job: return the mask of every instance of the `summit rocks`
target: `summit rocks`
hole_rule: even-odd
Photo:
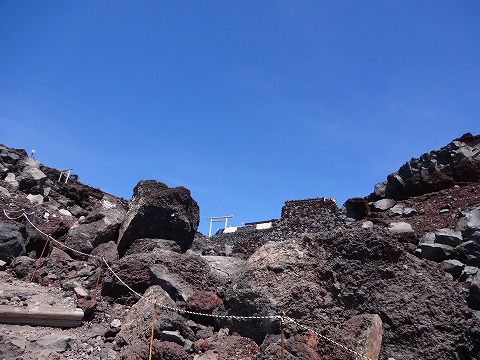
[[[249,223],[210,237],[198,233],[199,208],[189,191],[182,187],[171,188],[154,180],[140,181],[135,188],[133,199],[127,201],[81,183],[78,179],[58,182],[60,170],[49,168],[28,157],[25,151],[0,146],[0,204],[5,212],[0,219],[0,275],[0,308],[31,309],[39,304],[84,306],[83,325],[70,329],[0,324],[0,359],[146,359],[152,343],[152,356],[159,359],[220,360],[235,359],[268,360],[281,358],[282,346],[287,360],[394,359],[463,360],[480,358],[480,184],[478,160],[479,137],[466,134],[443,148],[413,159],[374,188],[374,193],[366,197],[352,198],[339,208],[334,199],[321,197],[286,201],[279,219]],[[66,337],[68,346],[51,348],[37,339],[62,339]]]
[[[467,133],[438,150],[423,155],[404,164],[398,171],[388,176],[383,192],[383,185],[379,184],[375,186],[376,191],[369,196],[370,201],[378,200],[381,198],[390,198],[396,200],[402,200],[411,197],[438,191],[452,187],[457,183],[462,182],[477,182],[480,178],[480,137]]]

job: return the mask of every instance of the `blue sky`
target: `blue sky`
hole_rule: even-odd
[[[0,0],[0,143],[17,148],[37,150],[36,158],[50,168],[73,168],[83,182],[129,200],[139,179],[156,179],[172,187],[180,185],[190,189],[201,210],[200,232],[208,233],[208,216],[235,215],[230,224],[278,218],[285,200],[333,196],[340,205],[350,197],[369,195],[375,185],[412,158],[436,149],[467,132],[480,134],[480,1],[368,1],[147,1],[34,1]]]

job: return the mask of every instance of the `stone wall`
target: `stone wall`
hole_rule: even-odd
[[[311,199],[286,201],[281,213],[281,219],[278,225],[282,230],[282,232],[299,234],[307,232],[319,232],[331,230],[343,224],[337,205],[334,199],[328,198],[313,198]]]
[[[277,220],[270,220],[272,226],[267,229],[257,229],[257,223],[250,223],[245,226],[237,227],[234,232],[226,232],[212,236],[208,241],[203,240],[204,247],[207,243],[208,253],[224,254],[228,255],[231,253],[249,256],[258,248],[268,241],[279,241],[300,236],[305,233],[329,231],[337,227],[344,225],[340,212],[334,199],[326,198],[312,198],[314,199],[294,200],[286,201],[281,212],[281,219]]]

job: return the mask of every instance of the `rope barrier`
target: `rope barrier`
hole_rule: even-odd
[[[105,259],[105,258],[82,252],[72,248],[62,243],[40,230],[28,217],[28,216],[23,209],[11,212],[23,212],[20,216],[15,218],[8,215],[4,208],[3,211],[6,217],[11,220],[18,220],[23,216],[31,226],[41,234],[45,236],[51,241],[65,248],[82,255],[100,260],[100,270],[101,272],[101,264],[103,262],[110,273],[124,286],[133,294],[137,297],[146,301],[154,305],[154,316],[156,316],[156,310],[157,306],[164,309],[181,314],[185,314],[222,319],[239,320],[269,320],[274,321],[279,320],[281,328],[281,337],[282,359],[284,355],[284,339],[283,328],[286,322],[291,323],[306,331],[310,331],[320,337],[320,338],[333,344],[352,354],[365,360],[373,360],[341,344],[336,341],[331,339],[287,316],[286,316],[284,312],[278,315],[262,315],[251,316],[223,315],[209,314],[191,311],[174,307],[164,304],[159,304],[155,301],[152,301],[141,294],[134,290],[119,277]],[[97,289],[100,277],[100,272],[99,272],[97,280]]]

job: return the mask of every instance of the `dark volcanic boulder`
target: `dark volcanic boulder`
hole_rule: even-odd
[[[475,238],[480,239],[480,206],[478,206],[465,213],[465,216],[461,218],[458,224],[458,227],[464,237],[475,239]]]
[[[117,240],[121,223],[125,218],[126,213],[124,209],[115,198],[109,195],[105,194],[92,211],[89,213],[87,217],[80,221],[69,229],[65,243],[68,246],[74,249],[88,254],[96,247],[101,244]],[[66,251],[74,258],[86,259],[85,256],[70,250]]]
[[[8,148],[2,145],[0,145],[0,163],[5,166],[9,169],[14,171],[14,167],[21,158],[23,158],[27,157],[27,153],[24,151],[26,150]]]
[[[400,200],[433,192],[452,187],[459,182],[477,182],[480,178],[480,135],[474,136],[468,133],[453,141],[439,150],[424,154],[406,163],[396,172],[388,176],[383,197]],[[368,196],[369,201],[374,201],[379,199],[379,193],[375,192]]]
[[[135,291],[142,293],[151,285],[159,285],[175,300],[186,301],[195,289],[213,290],[215,281],[208,263],[199,256],[194,254],[184,253],[178,253],[167,250],[154,249],[151,253],[140,253],[124,256],[112,266],[113,271]],[[109,272],[104,277],[102,289],[102,295],[115,298],[117,302],[131,303],[133,294]]]
[[[17,256],[24,255],[26,250],[27,236],[26,230],[25,226],[21,225],[11,224],[0,224],[0,259],[9,263]]]
[[[158,238],[176,241],[184,252],[191,246],[191,245],[199,223],[199,207],[195,200],[192,198],[189,190],[183,187],[170,188],[165,184],[152,180],[148,180],[139,182],[134,189],[134,193],[125,220],[121,225],[118,244],[119,253],[122,257],[127,248],[132,244],[134,240],[141,238]]]
[[[362,198],[357,197],[355,198],[351,198],[346,201],[343,206],[346,212],[346,216],[351,219],[358,220],[362,219],[368,215],[369,213],[369,207],[366,201]]]

